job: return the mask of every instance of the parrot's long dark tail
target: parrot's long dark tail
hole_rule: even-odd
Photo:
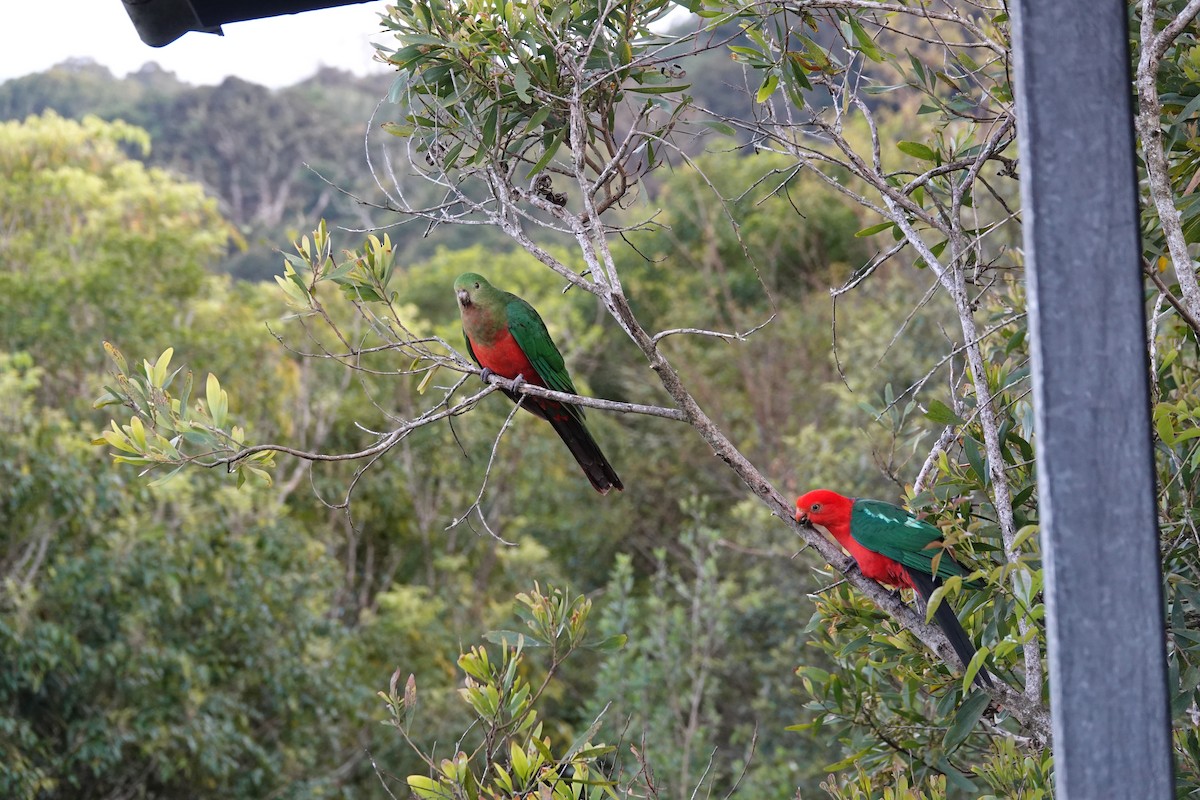
[[[587,428],[581,420],[570,414],[550,412],[546,417],[579,464],[594,488],[602,494],[607,494],[611,489],[623,490],[623,484]]]
[[[939,604],[933,615],[934,620],[942,630],[965,668],[975,655],[976,651],[969,637],[963,628],[948,600],[944,599]],[[941,580],[909,568],[908,573],[913,586],[927,603],[935,588],[941,584]],[[994,683],[986,668],[981,666],[974,679],[974,683],[982,688],[994,688]]]

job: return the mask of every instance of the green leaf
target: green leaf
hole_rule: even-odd
[[[327,274],[323,275],[323,279],[328,279],[336,282],[347,275],[357,266],[358,262],[354,259],[347,259],[346,261],[330,270]],[[307,291],[305,291],[305,298],[307,298]]]
[[[194,381],[193,374],[189,369],[184,378],[184,382],[177,401],[178,403],[177,415],[180,420],[186,420],[188,416],[188,407],[190,400]]]
[[[579,751],[576,755],[579,759],[594,759],[616,751],[616,747],[608,745],[596,745],[598,746],[586,747]],[[596,781],[588,781],[586,785],[606,785],[604,782]]]
[[[417,389],[418,393],[423,395],[427,390],[434,376],[440,368],[440,364],[435,364],[427,370],[425,375],[419,383]]]
[[[908,84],[896,84],[894,85],[872,85],[864,87],[863,92],[868,95],[880,95],[894,91],[905,87]]]
[[[166,380],[167,370],[173,354],[173,348],[168,347],[160,356],[152,367],[148,376],[151,380],[154,386],[162,387]]]
[[[1032,495],[1036,489],[1036,483],[1032,483],[1023,489],[1014,496],[1012,503],[1014,508],[1022,506]],[[1013,434],[1009,438],[1018,439],[1023,445],[1023,456],[1025,453],[1025,448],[1029,448],[1027,457],[1032,458],[1033,456],[1031,447],[1028,443]]]
[[[906,51],[909,57],[910,63],[915,73],[922,84],[926,83],[926,76],[924,68],[920,61],[909,52]]]
[[[525,102],[530,102],[532,99],[529,91],[531,83],[528,71],[520,64],[515,64],[512,71],[514,89],[519,99]]]
[[[990,702],[990,695],[982,690],[975,690],[959,707],[946,731],[943,742],[946,753],[952,753],[966,739],[977,723]]]
[[[945,595],[948,590],[948,584],[942,583],[935,588],[926,604],[925,621],[927,624],[931,622],[934,614],[941,603],[945,602]],[[941,555],[940,551],[935,558]],[[936,570],[936,563],[933,568]]]
[[[889,221],[867,227],[860,230],[854,234],[855,238],[863,238],[871,236],[893,227],[894,223]]]
[[[142,422],[139,417],[135,416],[131,418],[129,429],[130,429],[130,438],[137,447],[139,452],[145,452],[147,448],[147,440],[145,430]]]
[[[128,365],[124,357],[117,348],[108,341],[104,341],[103,346],[106,352],[116,365],[121,374],[128,374]]]
[[[398,137],[406,138],[412,135],[415,131],[415,126],[408,124],[404,124],[393,122],[385,122],[380,126],[385,132]]]
[[[185,465],[180,465],[166,474],[157,478],[149,483],[148,486],[153,487],[159,487],[169,482],[177,476],[183,469]]]
[[[731,45],[727,47],[732,54],[743,56],[748,63],[759,65],[767,65],[771,61],[765,57],[763,53],[756,49],[743,46]]]
[[[997,86],[990,87],[988,91],[994,98],[1003,103],[1008,103],[1012,102],[1013,96],[1009,84],[1005,83]]]
[[[603,652],[619,650],[624,647],[628,640],[627,634],[617,634],[605,638],[595,643],[588,645],[589,649]]]
[[[106,443],[115,448],[124,452],[135,454],[139,451],[134,447],[125,433],[117,428],[117,424],[112,421],[113,430],[107,430],[102,433],[102,437],[93,441],[93,443],[98,445]]]
[[[112,405],[119,405],[123,403],[123,399],[112,389],[105,387],[105,393],[98,398],[93,403],[93,407],[98,409]]]
[[[360,284],[350,284],[342,286],[342,290],[345,296],[352,300],[360,300],[366,302],[382,302],[384,299],[375,289],[369,286]]]
[[[146,465],[155,463],[153,459],[141,457],[129,457],[114,455],[113,460],[114,464]]]
[[[443,787],[440,783],[426,776],[418,775],[411,775],[406,778],[407,785],[423,800],[448,800],[454,796],[447,787]]]
[[[901,141],[897,143],[897,149],[906,154],[921,160],[934,162],[938,160],[936,152],[926,145],[918,142],[908,141]]]
[[[620,65],[625,66],[631,63],[633,58],[632,48],[628,40],[622,40],[617,49]]]
[[[735,136],[736,132],[733,127],[725,123],[713,120],[703,120],[701,124],[724,135],[731,136]]]
[[[631,86],[625,87],[625,90],[638,93],[656,95],[668,94],[685,90],[692,84],[676,84],[674,85],[649,85]]]
[[[1178,435],[1175,440],[1175,444],[1199,437],[1200,437],[1200,428],[1189,428]]]
[[[461,141],[450,148],[442,160],[442,168],[447,171],[453,169],[457,164],[458,158],[466,143]]]
[[[964,424],[964,420],[957,416],[949,406],[940,400],[934,399],[929,402],[929,407],[925,414],[926,418],[940,425],[960,425]]]
[[[565,130],[555,136],[550,146],[547,147],[541,157],[532,167],[527,177],[531,178],[541,172],[550,162],[563,142]]]
[[[756,94],[756,102],[761,103],[765,102],[775,90],[779,81],[779,76],[774,73],[770,73],[766,78]]]
[[[990,482],[990,475],[987,467],[987,463],[980,450],[977,443],[973,438],[965,437],[963,443],[963,449],[969,463],[981,485],[986,487]]]
[[[388,97],[388,102],[392,104],[397,104],[402,96],[407,86],[409,75],[405,72],[401,72],[394,80],[389,90]]]
[[[308,306],[307,299],[303,291],[297,287],[293,281],[281,276],[277,275],[273,277],[286,296],[294,303],[299,306]]]
[[[1013,542],[1012,549],[1014,552],[1030,538],[1039,532],[1039,526],[1035,524],[1030,525],[1026,525],[1019,529]],[[1019,506],[1019,503],[1014,501],[1013,506]],[[1029,489],[1035,488],[1031,486]]]
[[[849,16],[848,21],[858,46],[859,50],[871,60],[878,63],[883,61],[882,55],[871,38],[867,33],[855,16]]]
[[[970,663],[966,665],[962,680],[963,680],[964,691],[969,691],[977,675],[984,665],[987,656],[990,652],[990,648],[986,647],[982,647],[973,655]]]
[[[807,36],[800,35],[798,38],[815,70],[824,72],[830,70],[832,63],[827,52],[818,44]]]
[[[525,127],[525,132],[531,132],[539,128],[547,120],[551,113],[551,107],[547,105],[541,108],[530,117]]]
[[[874,749],[875,745],[872,743],[846,758],[834,763],[822,767],[822,772],[837,772],[848,768],[855,765],[860,759]]]
[[[215,426],[224,427],[228,406],[228,397],[226,392],[221,389],[218,378],[213,374],[209,373],[206,384],[206,396],[209,413]]]
[[[482,136],[483,148],[490,148],[494,146],[496,138],[496,133],[499,122],[499,117],[500,105],[497,103],[492,105],[491,109],[485,114]],[[525,82],[526,90],[528,87],[528,75],[525,73]],[[483,150],[481,147],[480,154]]]
[[[1180,628],[1179,628],[1172,631],[1177,638],[1183,638],[1193,642],[1200,643],[1200,633],[1195,632]]]
[[[792,76],[792,79],[797,86],[803,89],[811,90],[813,87],[805,72],[805,65],[801,56],[797,53],[792,52],[787,54],[789,70]],[[798,96],[794,100],[798,105],[802,104],[803,98]]]
[[[520,643],[525,647],[541,647],[547,644],[528,634],[504,629],[486,632],[483,636],[484,639],[493,643],[515,647]]]
[[[266,487],[270,487],[273,482],[272,476],[266,470],[248,465],[244,465],[239,471],[239,476],[246,472],[256,478],[260,484]]]

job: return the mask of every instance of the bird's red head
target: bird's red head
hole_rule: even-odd
[[[853,500],[827,489],[819,489],[808,492],[797,499],[796,506],[796,517],[797,522],[816,524],[826,526],[831,522],[848,519],[853,504]]]

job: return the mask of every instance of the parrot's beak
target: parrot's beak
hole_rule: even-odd
[[[460,289],[456,292],[459,303],[464,306],[470,305],[471,301],[469,292],[465,289]]]
[[[803,525],[809,525],[809,520],[807,514],[803,511],[797,509],[795,516],[796,521]]]

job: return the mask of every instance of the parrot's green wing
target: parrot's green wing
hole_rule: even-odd
[[[541,317],[529,303],[512,294],[506,309],[509,332],[531,363],[546,387],[556,391],[573,394],[579,394],[568,373],[562,356],[555,345]],[[563,404],[573,416],[582,423],[584,419],[583,409],[573,404]]]
[[[940,547],[930,545],[941,540],[942,534],[939,529],[916,518],[900,507],[877,500],[855,500],[852,508],[850,529],[852,537],[864,547],[894,560],[906,567],[929,575],[933,575],[933,560],[936,555],[942,554],[938,560],[937,577],[943,579],[955,576],[963,576],[968,573]]]

